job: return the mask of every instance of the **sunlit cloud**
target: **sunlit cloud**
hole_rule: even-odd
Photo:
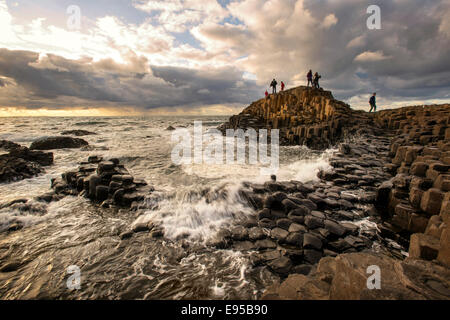
[[[221,4],[215,0],[124,0],[121,13],[98,9],[95,14],[83,8],[96,5],[82,0],[73,1],[87,14],[82,16],[82,27],[77,30],[70,30],[66,24],[67,13],[58,6],[46,8],[47,14],[35,14],[21,5],[21,1],[0,1],[0,107],[34,110],[73,110],[86,108],[123,110],[131,108],[137,112],[149,112],[153,110],[189,113],[195,111],[233,112],[237,106],[243,107],[261,96],[274,77],[285,82],[288,87],[304,85],[306,72],[311,69],[322,74],[325,88],[331,90],[337,98],[350,103],[355,107],[366,107],[369,94],[377,90],[380,100],[393,105],[407,104],[414,101],[449,101],[446,93],[450,91],[450,46],[449,17],[450,9],[447,1],[412,2],[402,1],[380,3],[383,18],[381,30],[368,30],[366,24],[368,1],[258,0],[229,1]]]

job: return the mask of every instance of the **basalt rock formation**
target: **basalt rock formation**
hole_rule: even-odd
[[[88,145],[88,142],[82,139],[78,138],[74,138],[66,136],[59,136],[55,137],[46,137],[38,139],[31,144],[30,149],[33,150],[50,150],[55,149],[76,148],[80,148]]]
[[[268,97],[257,101],[253,103],[239,114],[230,118],[228,122],[218,128],[224,133],[228,129],[244,129],[252,128],[256,130],[263,129],[280,129],[280,143],[294,145],[303,144],[313,148],[319,149],[328,147],[366,123],[370,123],[370,118],[363,112],[353,110],[345,103],[335,99],[330,91],[300,86]]]
[[[8,182],[17,181],[30,178],[42,172],[43,172],[43,166],[48,166],[53,164],[53,153],[48,153],[40,151],[34,151],[10,141],[2,140],[0,143],[0,148],[10,152],[8,153],[0,155],[0,182]]]
[[[440,106],[418,106],[379,112],[375,117],[375,122],[384,128],[394,130],[397,136],[391,141],[390,152],[392,163],[388,164],[387,168],[395,176],[379,187],[377,197],[377,205],[387,221],[387,225],[398,233],[410,238],[409,256],[415,258],[438,261],[450,268],[450,109],[450,104]]]
[[[123,207],[130,207],[135,203],[144,199],[145,195],[154,190],[145,181],[136,179],[132,176],[124,166],[120,164],[119,159],[110,159],[104,162],[101,157],[95,156],[90,156],[87,162],[81,163],[77,171],[64,172],[61,176],[51,181],[51,186],[54,191],[42,196],[42,200],[50,201],[59,196],[70,195],[83,195],[100,204],[104,207],[116,206]]]
[[[263,264],[286,280],[267,289],[263,297],[269,299],[450,299],[449,267],[450,263],[450,105],[415,106],[377,112],[372,114],[353,110],[346,104],[334,99],[330,92],[303,87],[299,87],[254,102],[240,114],[233,117],[219,128],[225,133],[226,129],[280,129],[280,143],[294,145],[306,145],[314,150],[339,145],[339,149],[329,161],[333,169],[317,174],[321,181],[306,185],[296,182],[269,182],[262,186],[252,185],[245,198],[259,210],[255,217],[228,233],[220,233],[214,245],[221,247],[233,246],[242,250],[256,249],[255,265]],[[366,269],[371,265],[379,265],[384,273],[381,290],[368,290]],[[365,218],[377,225],[377,231],[365,230],[352,223]],[[375,242],[384,243],[388,251],[379,252],[371,246]]]

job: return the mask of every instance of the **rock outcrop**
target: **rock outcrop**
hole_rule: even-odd
[[[88,145],[88,142],[84,140],[79,138],[75,138],[64,136],[59,136],[57,137],[46,137],[38,139],[31,144],[30,149],[33,150],[47,150],[73,148],[80,148]]]
[[[38,174],[43,172],[43,166],[48,166],[53,164],[53,153],[48,153],[40,151],[33,151],[25,147],[10,141],[2,140],[0,143],[0,148],[10,152],[8,153],[0,155],[0,182],[12,182],[30,178]]]
[[[387,169],[395,176],[378,189],[377,202],[380,211],[389,222],[388,226],[398,234],[403,233],[405,237],[410,238],[409,254],[411,258],[430,260],[437,260],[450,268],[450,244],[449,240],[450,228],[449,216],[450,212],[450,104],[439,106],[419,106],[383,111],[376,114],[374,120],[377,125],[388,130],[393,130],[397,136],[392,140],[390,148],[391,163],[387,165]]]
[[[322,300],[326,299],[339,300],[436,300],[450,299],[450,270],[446,268],[430,262],[411,259],[400,261],[381,254],[363,252],[359,253],[342,254],[334,258],[330,257],[324,258],[320,261],[315,270],[308,275],[296,274],[290,275],[284,282],[275,284],[265,292],[262,299],[313,300]],[[379,266],[380,284],[379,288],[368,286],[368,278],[372,274],[370,266]]]
[[[274,290],[268,290],[265,296],[269,298],[380,299],[449,299],[450,235],[449,221],[450,203],[450,105],[413,106],[370,114],[353,110],[347,105],[334,99],[330,92],[300,87],[255,102],[220,128],[225,134],[226,129],[280,129],[281,144],[302,144],[314,149],[321,149],[345,140],[339,147],[339,152],[331,160],[332,170],[319,173],[320,183],[302,185],[294,181],[282,183],[272,182],[253,188],[253,193],[267,194],[258,201],[253,195],[247,197],[253,205],[260,203],[255,225],[245,233],[242,229],[230,235],[232,245],[245,249],[253,246],[236,244],[245,240],[271,241],[271,246],[256,246],[259,251],[256,261],[261,261],[273,271],[283,276],[292,275]],[[400,283],[387,283],[388,291],[366,291],[361,279],[362,271],[355,271],[360,263],[373,259],[391,272],[390,276],[400,278]],[[365,234],[356,226],[352,239],[348,238],[349,226],[341,220],[366,217],[379,225],[375,234]],[[398,247],[399,253],[389,252],[395,259],[382,255],[375,257],[350,252],[365,250],[375,240],[393,248]],[[322,280],[323,275],[308,274],[319,260],[319,267],[342,265],[343,269]],[[403,260],[408,253],[410,258]],[[253,223],[245,222],[249,227]]]
[[[60,134],[62,135],[66,135],[81,136],[92,135],[96,135],[96,133],[84,130],[67,130],[69,131],[64,131]]]
[[[100,204],[104,207],[116,206],[127,207],[131,207],[135,202],[144,200],[145,195],[154,190],[145,181],[136,179],[127,170],[118,159],[110,159],[104,162],[101,157],[91,156],[88,161],[80,164],[78,171],[71,171],[64,173],[58,178],[52,179],[51,186],[56,195],[83,195]],[[47,196],[49,202],[53,199],[53,193],[48,193],[50,194],[42,196],[43,200]]]
[[[331,92],[305,87],[297,87],[252,103],[238,115],[231,117],[228,122],[218,128],[224,133],[228,129],[243,129],[252,128],[256,130],[263,129],[280,129],[280,141],[284,144],[291,144],[295,145],[302,144],[318,149],[325,148],[352,132],[356,131],[358,127],[370,122],[369,117],[363,112],[353,110],[346,104],[335,99]]]

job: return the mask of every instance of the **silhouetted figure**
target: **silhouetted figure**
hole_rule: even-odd
[[[283,81],[281,81],[281,91],[284,91],[285,87],[285,85]]]
[[[369,113],[373,110],[375,113],[377,108],[376,103],[376,93],[373,93],[373,94],[370,99],[369,102],[369,103],[371,107]]]
[[[316,72],[314,76],[314,86],[316,89],[320,89],[319,81],[321,77],[322,76],[317,73],[319,72]]]
[[[273,94],[276,94],[276,88],[278,83],[277,82],[274,78],[273,81],[272,81],[270,86],[271,86],[273,90]]]
[[[307,78],[308,82],[307,86],[308,88],[310,83],[313,88],[313,75],[312,70],[309,70],[308,75],[307,73]]]

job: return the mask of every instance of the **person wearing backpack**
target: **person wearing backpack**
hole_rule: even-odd
[[[313,75],[312,70],[309,70],[308,74],[307,75],[307,79],[308,81],[307,86],[308,88],[310,83],[313,88]]]
[[[277,82],[274,78],[273,81],[272,81],[270,86],[273,88],[273,94],[276,94],[276,88],[278,83]]]
[[[373,94],[370,99],[369,102],[369,103],[371,107],[369,113],[373,110],[375,113],[377,108],[376,103],[376,93],[373,93]]]

